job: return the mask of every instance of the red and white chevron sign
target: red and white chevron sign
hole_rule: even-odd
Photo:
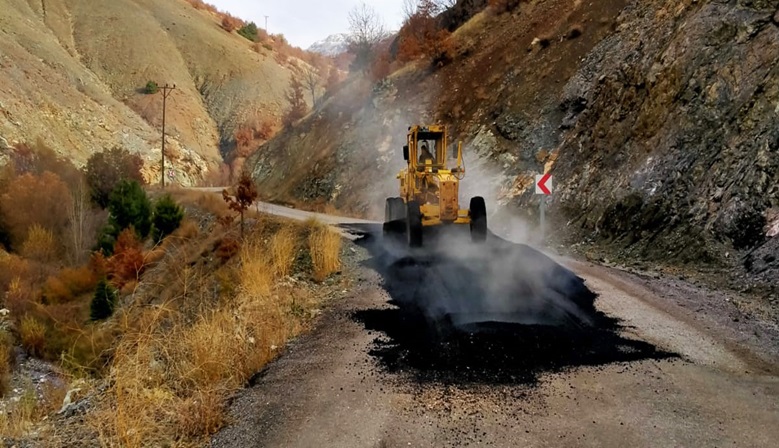
[[[547,173],[543,175],[536,175],[535,180],[535,193],[545,195],[551,195],[553,188],[553,182],[551,173]]]

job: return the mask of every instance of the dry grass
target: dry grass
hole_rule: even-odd
[[[12,438],[24,436],[42,416],[42,410],[39,406],[37,398],[32,384],[27,384],[25,389],[19,400],[10,406],[10,412],[0,412],[0,434]]]
[[[273,359],[287,340],[302,331],[316,303],[300,285],[292,286],[281,281],[292,272],[297,251],[311,234],[311,243],[331,247],[332,243],[321,225],[310,228],[294,224],[279,225],[274,221],[248,234],[235,258],[216,272],[185,268],[179,280],[179,296],[159,305],[132,306],[121,310],[115,321],[123,334],[115,350],[111,367],[109,396],[92,420],[104,444],[130,447],[195,443],[220,429],[225,423],[226,399],[234,391],[244,386],[250,377]],[[228,283],[234,278],[240,279],[234,293],[228,293],[222,288],[222,296],[216,301],[208,299],[213,283]],[[324,256],[331,265],[338,262]],[[231,268],[235,274],[225,273]]]
[[[322,281],[332,274],[339,271],[341,267],[340,259],[341,241],[341,236],[332,230],[326,225],[318,223],[309,224],[311,229],[308,239],[309,248],[313,265],[313,275],[315,280]]]
[[[297,249],[296,235],[291,227],[284,227],[271,238],[270,245],[270,249],[272,253],[273,267],[276,276],[280,278],[286,277],[290,274],[294,262]]]
[[[227,214],[232,214],[227,205],[224,201],[219,193],[215,192],[204,192],[179,188],[171,188],[164,191],[169,194],[180,204],[184,206],[188,205],[192,206],[196,206],[201,209],[217,216],[221,216]]]
[[[180,225],[179,228],[174,231],[172,235],[175,238],[185,240],[190,240],[195,238],[199,236],[200,231],[196,222],[195,222],[190,219],[184,219]]]
[[[39,357],[43,355],[46,344],[46,330],[43,324],[33,317],[27,314],[22,320],[19,327],[19,335],[23,348],[32,356]]]
[[[4,330],[0,330],[0,397],[5,396],[10,386],[10,381],[12,365],[13,347],[13,342],[10,335]]]

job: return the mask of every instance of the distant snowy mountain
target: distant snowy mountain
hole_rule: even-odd
[[[318,53],[327,56],[335,56],[346,51],[347,49],[348,35],[344,33],[331,35],[322,40],[316,42],[309,47],[307,51]]]

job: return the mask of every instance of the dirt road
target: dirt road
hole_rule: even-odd
[[[586,263],[562,259],[571,272],[538,252],[491,236],[487,248],[475,249],[466,242],[443,244],[435,254],[414,252],[382,239],[375,226],[349,226],[355,235],[355,273],[361,280],[349,299],[336,304],[324,314],[313,332],[292,343],[285,354],[254,379],[252,386],[239,394],[230,407],[234,422],[211,440],[213,447],[278,447],[523,446],[713,446],[774,447],[779,439],[779,380],[776,355],[779,338],[775,323],[744,322],[730,316],[725,296],[664,279],[645,278]],[[443,309],[441,304],[463,296],[495,298],[480,303],[482,308],[514,317],[485,325],[467,303]]]

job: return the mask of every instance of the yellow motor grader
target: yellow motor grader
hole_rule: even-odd
[[[408,243],[412,247],[422,247],[424,227],[458,224],[469,224],[472,241],[478,243],[485,242],[487,234],[487,218],[484,197],[477,196],[472,198],[468,209],[461,209],[459,198],[459,183],[465,174],[462,156],[462,145],[460,141],[452,155],[448,155],[447,127],[440,125],[415,125],[408,128],[407,141],[403,148],[403,156],[407,163],[407,168],[401,170],[397,177],[400,181],[400,196],[387,198],[385,208],[385,231],[392,227],[392,223],[404,222]]]

